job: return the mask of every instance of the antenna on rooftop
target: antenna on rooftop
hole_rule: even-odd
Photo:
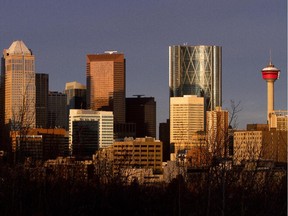
[[[141,98],[141,97],[146,95],[137,94],[132,96],[136,96],[137,98]]]

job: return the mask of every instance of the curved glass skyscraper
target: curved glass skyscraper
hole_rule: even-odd
[[[178,45],[174,46],[169,46],[169,79],[170,97],[182,97],[185,95],[195,95],[205,98],[205,111],[214,110],[216,106],[222,106],[222,47],[218,46],[197,46]]]

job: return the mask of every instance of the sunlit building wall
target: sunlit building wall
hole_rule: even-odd
[[[183,97],[171,97],[170,100],[170,143],[184,143],[190,142],[192,135],[200,131],[204,131],[204,97],[198,97],[194,95],[185,96]]]
[[[215,110],[206,112],[206,126],[207,142],[209,147],[209,151],[215,156],[227,156],[229,151],[228,146],[228,136],[229,120],[228,118],[229,114],[227,110],[222,110],[222,108],[220,107],[216,107]]]
[[[125,141],[120,141],[114,142],[113,146],[114,162],[114,168],[116,172],[124,168],[151,168],[155,171],[162,171],[162,142],[150,137],[144,138],[137,138],[135,139],[131,138],[127,138],[123,140]]]
[[[4,123],[6,124],[10,124],[11,129],[16,130],[22,127],[35,127],[36,120],[35,115],[36,114],[35,107],[36,88],[35,85],[35,57],[30,49],[25,45],[23,41],[14,41],[8,49],[4,49],[3,53],[2,64],[2,76],[4,83],[2,83],[4,88],[4,114],[5,112]]]
[[[86,69],[87,87],[87,108],[94,110],[101,111],[113,111],[115,124],[120,123],[125,123],[125,61],[124,54],[119,54],[116,52],[107,52],[103,54],[91,54],[87,55],[87,65]]]
[[[235,164],[240,164],[244,162],[251,161],[263,160],[277,162],[282,162],[287,163],[287,131],[267,130],[259,131],[250,131],[238,131],[234,132],[234,150],[233,159]]]
[[[98,125],[98,143],[95,143],[95,139],[93,137],[93,141],[95,145],[97,145],[97,149],[108,147],[112,145],[113,143],[113,113],[109,111],[100,111],[88,110],[74,109],[70,109],[69,120],[69,149],[72,154],[73,154],[73,145],[74,141],[73,140],[74,128],[73,123],[77,121],[78,122],[89,122],[95,121]],[[79,128],[81,125],[78,124],[77,127]],[[93,127],[94,128],[95,124]]]

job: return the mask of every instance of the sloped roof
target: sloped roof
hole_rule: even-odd
[[[24,43],[23,41],[17,40],[18,41],[14,41],[9,48],[8,51],[9,54],[30,54],[32,55],[31,51],[30,51]]]

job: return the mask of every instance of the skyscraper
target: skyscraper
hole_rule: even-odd
[[[100,148],[110,147],[113,143],[113,113],[110,111],[99,111],[76,109],[70,109],[69,120],[69,148],[71,153],[74,154],[76,149],[77,154],[81,155],[83,153],[92,155],[91,152],[96,153],[94,152]]]
[[[207,111],[206,114],[207,115],[206,122],[207,120],[206,127],[207,141],[209,148],[210,152],[215,156],[228,156],[228,145],[229,141],[228,136],[228,127],[229,129],[228,117],[229,115],[227,110],[222,110],[222,108],[220,107],[216,107],[214,111]]]
[[[124,54],[119,54],[113,51],[111,52],[107,52],[103,54],[91,54],[87,55],[87,69],[86,73],[87,83],[87,108],[100,111],[113,111],[115,123],[125,123],[125,61]]]
[[[4,49],[3,53],[2,64],[3,91],[4,97],[4,114],[5,112],[4,122],[7,126],[9,123],[10,129],[17,130],[23,128],[23,127],[28,128],[35,127],[36,120],[35,115],[35,102],[36,93],[35,82],[35,58],[31,50],[27,48],[23,41],[17,40],[19,41],[14,41],[8,49]]]
[[[65,89],[65,93],[67,96],[67,103],[68,109],[86,109],[86,86],[82,84],[75,81],[74,82],[70,82],[66,83]]]
[[[193,139],[191,139],[194,134],[201,131],[204,131],[204,102],[203,97],[198,97],[194,95],[186,95],[183,97],[171,97],[170,100],[170,143],[188,143]]]
[[[170,97],[182,97],[185,95],[197,95],[205,98],[205,111],[214,110],[216,106],[222,106],[222,48],[218,46],[197,46],[178,45],[169,47],[169,77]]]
[[[143,137],[147,136],[151,137],[156,138],[156,103],[154,99],[154,97],[143,97],[139,96],[135,98],[126,98],[126,122],[129,123],[136,123],[136,137]]]
[[[47,128],[48,112],[48,102],[49,82],[49,76],[48,74],[40,73],[36,73],[36,119],[36,127],[39,128]]]
[[[66,106],[67,99],[67,95],[63,93],[55,91],[50,91],[48,95],[48,127],[51,128],[63,128],[67,129],[68,127],[68,123],[67,116],[68,118],[67,111],[67,104]]]

